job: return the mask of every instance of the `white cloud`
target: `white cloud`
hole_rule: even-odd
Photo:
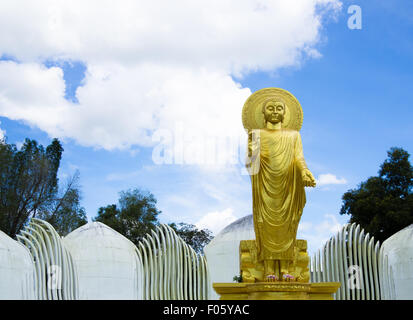
[[[228,225],[233,222],[237,219],[233,213],[233,209],[231,208],[224,209],[226,210],[210,212],[203,216],[199,221],[195,223],[198,229],[202,229],[206,228],[212,231],[215,236],[224,228]]]
[[[162,177],[163,184],[155,183],[146,187],[154,192],[158,200],[158,207],[162,211],[161,218],[165,223],[180,221],[193,224],[197,224],[207,213],[214,212],[221,212],[226,208],[231,208],[235,220],[252,213],[252,201],[250,177],[241,176],[236,168],[232,167],[216,170],[199,170],[199,166],[175,166],[173,170],[170,166],[155,166],[154,170],[146,176],[140,176],[139,179],[158,181],[158,177]],[[179,179],[174,178],[170,179],[171,175],[171,169],[175,173],[179,175]],[[228,221],[223,221],[222,227],[226,226]]]
[[[1,129],[0,127],[0,142],[3,142],[5,137],[6,131]],[[0,123],[1,125],[1,121]]]
[[[317,180],[316,179],[317,186],[333,185],[342,184],[346,184],[347,182],[348,181],[344,178],[338,178],[334,175],[329,173],[327,174],[320,174]]]
[[[317,223],[305,221],[301,221],[298,228],[297,238],[307,240],[308,246],[308,251],[310,255],[314,254],[327,241],[338,232],[340,231],[344,224],[340,223],[335,215],[331,214],[324,214],[324,218],[321,222]]]
[[[41,1],[4,1],[0,3],[0,53],[15,57],[20,63],[0,62],[0,115],[25,121],[40,128],[52,136],[73,139],[83,145],[108,149],[129,148],[133,145],[152,146],[151,135],[155,129],[174,130],[177,123],[181,123],[187,132],[195,132],[203,134],[236,136],[242,133],[240,114],[243,103],[251,92],[248,88],[243,88],[232,78],[256,70],[270,71],[282,67],[300,64],[304,58],[320,57],[317,47],[324,18],[335,15],[342,4],[337,0],[275,1],[268,3],[255,0],[235,1],[214,0],[202,3],[182,0],[170,2],[125,0],[120,4],[114,1],[80,1],[60,2],[45,0]],[[80,60],[86,64],[87,72],[82,86],[77,91],[78,105],[65,100],[65,84],[61,68],[44,68],[41,63],[45,60]]]
[[[145,61],[156,65],[165,62],[169,65],[180,64],[224,69],[230,72],[240,72],[247,70],[264,69],[268,70],[297,63],[304,50],[313,47],[319,39],[319,33],[323,18],[334,14],[341,9],[341,3],[336,0],[298,0],[291,2],[281,0],[268,2],[257,0],[231,1],[210,0],[201,4],[195,1],[177,0],[172,2],[124,0],[121,4],[114,0],[99,1],[99,0],[60,2],[52,0],[40,0],[35,3],[28,1],[3,1],[0,5],[0,40],[0,51],[15,56],[24,61],[31,61],[47,58],[75,59],[103,64],[109,61],[116,61],[126,65],[131,65]]]
[[[64,84],[63,75],[60,68],[48,69],[35,64],[20,64],[4,60],[0,65],[0,114],[13,119],[22,119],[41,128],[53,136],[64,138],[72,138],[81,144],[87,146],[97,146],[109,149],[129,147],[133,144],[148,146],[152,144],[151,134],[155,129],[163,128],[174,132],[177,123],[181,123],[185,134],[197,132],[200,136],[204,136],[209,132],[213,135],[228,134],[232,132],[238,134],[242,129],[240,121],[232,121],[233,117],[239,120],[240,107],[250,93],[249,89],[241,89],[228,75],[202,70],[198,72],[183,68],[138,66],[127,68],[120,66],[107,66],[103,69],[90,67],[86,79],[86,85],[78,88],[77,95],[80,104],[74,104],[64,99]],[[193,137],[185,136],[189,140]]]

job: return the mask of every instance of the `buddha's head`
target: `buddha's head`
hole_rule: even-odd
[[[269,122],[273,124],[276,124],[280,122],[283,122],[286,110],[285,109],[285,105],[283,102],[272,99],[265,101],[262,108],[263,115],[264,113],[264,118],[266,123]]]

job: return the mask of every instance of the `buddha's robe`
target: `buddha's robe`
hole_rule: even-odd
[[[255,144],[252,151],[254,159],[252,165],[259,169],[251,176],[253,197],[253,216],[258,256],[258,260],[293,260],[296,235],[298,226],[306,200],[301,172],[306,166],[303,155],[301,137],[298,131],[287,129],[270,130],[262,128],[259,132],[259,143]]]

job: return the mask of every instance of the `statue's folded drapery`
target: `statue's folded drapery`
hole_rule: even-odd
[[[298,131],[287,129],[273,130],[261,128],[259,136],[260,141],[252,151],[254,158],[252,166],[260,166],[255,175],[251,175],[253,196],[254,225],[258,255],[258,260],[293,260],[294,247],[298,225],[306,200],[301,174],[302,170],[306,167],[303,155],[301,137]]]

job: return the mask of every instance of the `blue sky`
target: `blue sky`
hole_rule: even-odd
[[[177,124],[184,126],[188,141],[200,144],[212,133],[223,136],[227,131],[236,136],[241,125],[241,107],[250,93],[265,87],[281,87],[294,94],[303,106],[304,120],[301,132],[307,165],[321,184],[315,189],[307,191],[307,203],[302,217],[299,236],[308,239],[311,251],[316,249],[350,218],[339,214],[342,194],[377,172],[391,146],[399,146],[412,153],[413,51],[413,4],[409,1],[335,1],[308,0],[289,3],[275,0],[275,7],[264,2],[246,1],[235,10],[229,5],[204,6],[193,4],[189,7],[179,1],[169,12],[153,5],[125,1],[123,11],[119,6],[95,9],[98,3],[92,1],[85,7],[75,1],[72,7],[60,7],[47,1],[39,1],[31,11],[12,6],[0,5],[0,127],[9,142],[19,145],[27,136],[46,145],[56,136],[63,141],[64,151],[60,174],[61,181],[79,169],[83,196],[82,203],[90,220],[95,216],[99,207],[117,202],[119,191],[137,187],[149,190],[157,197],[161,222],[185,222],[209,227],[217,231],[233,220],[251,213],[251,194],[249,177],[240,174],[242,163],[206,166],[202,164],[156,164],[152,157],[157,143],[151,138],[159,130],[173,131]],[[348,29],[348,7],[355,4],[362,8],[362,30]],[[200,141],[190,135],[202,132]],[[206,19],[192,19],[198,15]]]

